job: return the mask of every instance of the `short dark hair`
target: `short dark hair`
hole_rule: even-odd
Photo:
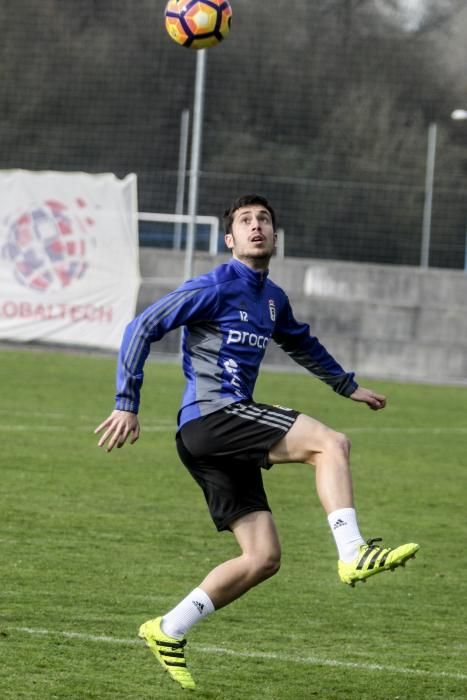
[[[268,210],[271,216],[274,232],[276,228],[276,219],[274,210],[266,198],[258,194],[248,194],[239,197],[233,201],[229,208],[225,210],[223,218],[224,228],[224,233],[226,234],[231,233],[231,231],[234,215],[237,210],[241,208],[253,205],[259,205]]]

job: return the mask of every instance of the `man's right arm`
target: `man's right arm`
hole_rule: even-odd
[[[163,297],[144,311],[127,325],[123,337],[118,357],[117,376],[116,410],[138,413],[140,400],[140,392],[144,376],[143,368],[150,351],[151,344],[161,339],[170,331],[190,321],[199,310],[205,300],[204,290],[187,288],[183,286]]]
[[[215,285],[205,287],[201,286],[195,287],[193,283],[186,283],[173,292],[163,297],[140,314],[126,328],[119,353],[117,373],[116,409],[130,412],[138,413],[140,400],[140,392],[144,377],[143,368],[149,353],[151,344],[163,338],[168,332],[186,324],[207,318],[212,314],[217,304],[218,298]]]
[[[121,448],[130,435],[132,444],[138,439],[140,431],[137,415],[140,401],[140,392],[144,375],[143,368],[150,350],[151,343],[161,339],[166,333],[180,326],[209,316],[216,307],[218,297],[215,286],[194,288],[192,284],[186,284],[165,296],[149,307],[127,325],[123,337],[118,358],[117,379],[116,408],[108,418],[96,428],[95,433],[103,432],[98,444],[102,446],[107,443],[107,451],[111,451],[116,446]]]

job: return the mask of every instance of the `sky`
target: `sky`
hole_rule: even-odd
[[[425,22],[430,19],[435,14],[439,16],[447,16],[456,9],[459,3],[455,0],[374,0],[376,8],[392,23],[397,25],[407,32],[414,32],[420,30]]]

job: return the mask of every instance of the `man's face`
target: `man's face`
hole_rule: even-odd
[[[237,209],[234,214],[231,233],[226,234],[225,241],[228,248],[232,250],[233,256],[243,262],[255,264],[263,261],[268,262],[275,250],[277,236],[274,231],[271,214],[267,209],[260,205],[250,205]]]

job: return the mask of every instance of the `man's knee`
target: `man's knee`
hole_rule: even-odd
[[[349,456],[351,447],[351,442],[348,436],[343,433],[338,432],[334,432],[334,436],[336,447],[341,452],[347,457]]]
[[[348,459],[350,452],[351,444],[349,438],[343,433],[331,430],[330,430],[325,439],[323,452],[324,452],[330,455],[334,455]]]
[[[281,561],[280,552],[270,552],[268,553],[255,554],[250,557],[250,570],[253,577],[257,582],[265,580],[275,575],[280,570]]]
[[[261,566],[263,572],[267,578],[269,578],[276,574],[279,570],[281,565],[281,559],[280,554],[271,554],[262,561]]]
[[[307,461],[311,463],[316,463],[316,458],[320,455],[327,459],[334,458],[339,460],[343,459],[347,461],[349,458],[351,446],[350,439],[343,433],[329,429],[322,438],[319,449],[314,448],[314,446],[310,446],[308,453],[308,457]]]

